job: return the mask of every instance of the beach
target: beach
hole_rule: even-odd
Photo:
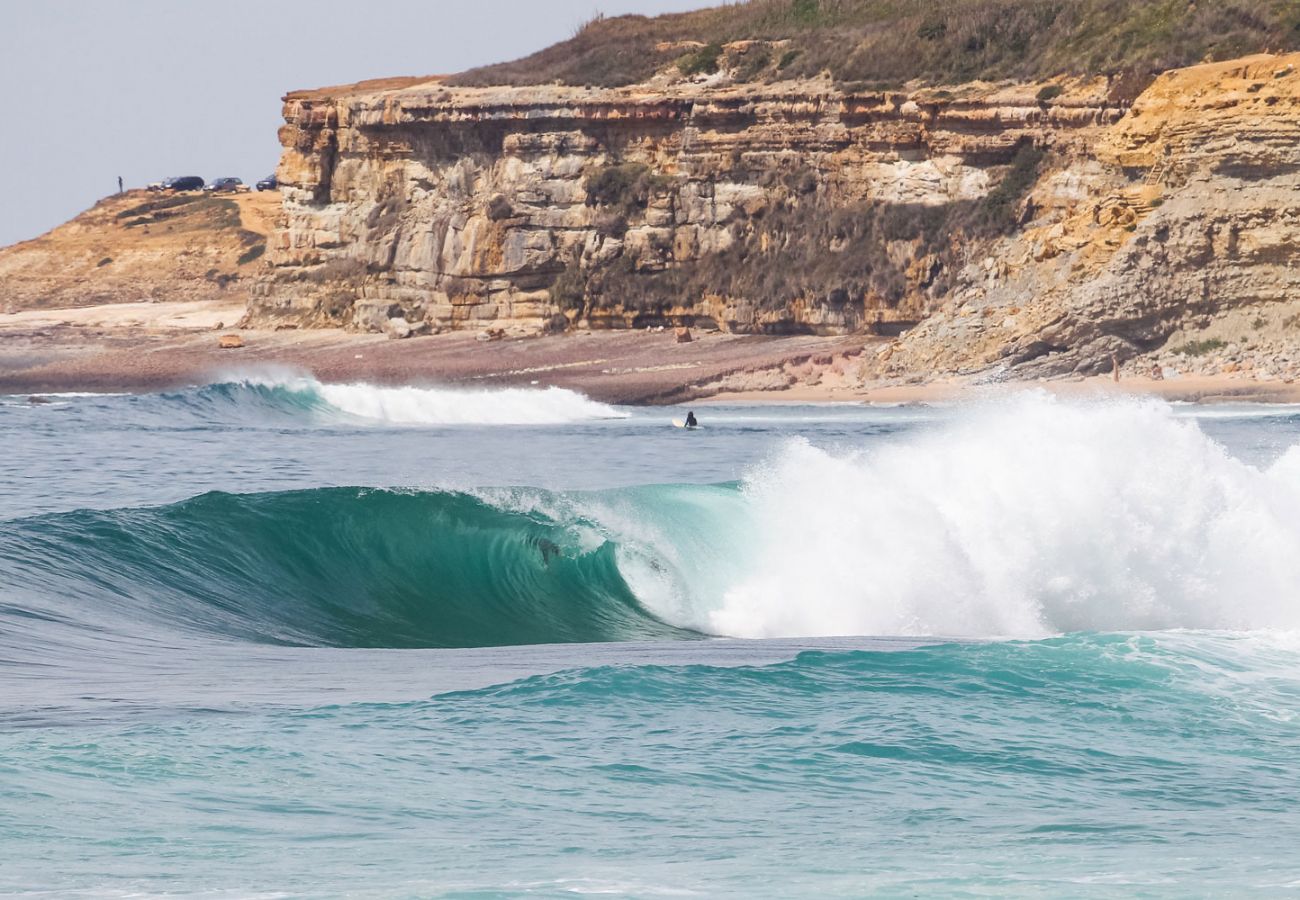
[[[463,331],[393,340],[383,335],[332,329],[237,329],[243,306],[235,301],[124,303],[0,314],[0,392],[16,394],[70,391],[153,391],[209,382],[231,373],[265,370],[295,371],[329,382],[490,386],[553,386],[576,390],[604,403],[657,404],[705,400],[727,403],[926,403],[978,397],[999,386],[1032,386],[1068,396],[1117,393],[1148,395],[1185,402],[1300,402],[1300,385],[1279,379],[1257,379],[1247,372],[1172,377],[1161,380],[1130,375],[1024,381],[1003,380],[994,373],[877,382],[861,376],[863,360],[887,343],[871,336],[767,336],[695,331],[689,343],[678,343],[673,330],[585,330],[549,336],[509,335],[494,341],[477,332]],[[224,335],[238,335],[241,347],[225,350],[219,345]]]

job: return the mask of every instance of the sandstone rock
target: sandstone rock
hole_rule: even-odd
[[[238,349],[245,346],[242,336],[235,334],[226,334],[219,337],[218,346],[221,349]]]
[[[1026,253],[1035,261],[986,286],[988,302],[1023,307],[1014,326],[983,334],[969,319],[939,310],[931,321],[940,327],[910,334],[885,369],[891,372],[976,370],[1010,361],[1021,377],[1105,372],[1110,352],[1124,360],[1146,353],[1180,329],[1192,334],[1236,311],[1285,304],[1300,295],[1300,221],[1285,211],[1300,208],[1300,185],[1290,173],[1300,167],[1300,78],[1261,82],[1279,63],[1278,57],[1262,56],[1164,73],[1136,102],[1132,113],[1104,131],[1073,178],[1073,200],[1059,209],[1063,217],[1049,229],[1030,228],[1001,241],[992,256],[1005,260]],[[1179,362],[1191,371],[1215,372],[1224,364],[1204,357]],[[955,300],[966,300],[974,292],[959,283]],[[1261,83],[1265,87],[1248,93],[1245,86]]]
[[[1077,118],[1046,121],[1031,91],[978,84],[953,88],[950,99],[915,100],[888,94],[844,94],[822,80],[771,84],[671,83],[604,89],[551,86],[469,88],[411,80],[386,88],[342,88],[287,96],[281,168],[286,225],[249,311],[253,323],[289,317],[305,325],[338,324],[379,331],[387,318],[432,319],[441,328],[469,328],[497,320],[541,330],[563,309],[548,295],[543,303],[529,299],[572,268],[586,281],[589,305],[611,326],[632,327],[642,313],[606,276],[612,271],[649,275],[716,259],[742,240],[755,239],[767,251],[807,240],[799,227],[769,228],[767,211],[816,204],[900,203],[927,206],[980,199],[994,186],[1020,143],[1068,149],[1122,114],[1106,100],[1103,83],[1075,90]],[[736,331],[809,330],[824,333],[862,329],[875,314],[912,321],[929,312],[936,267],[923,248],[911,246],[890,255],[908,283],[905,298],[869,299],[860,291],[831,303],[836,283],[774,312],[767,296],[684,296],[663,313],[669,322],[710,318]],[[608,203],[588,203],[590,181],[615,165],[649,167],[638,194]],[[330,264],[360,263],[340,277],[318,277]],[[480,146],[492,149],[467,154],[456,148]]]
[[[676,343],[688,343],[692,342],[693,338],[689,328],[681,327],[676,329],[675,334],[675,339]]]
[[[652,307],[655,322],[676,326],[710,319],[735,332],[890,330],[907,334],[874,363],[883,374],[1011,370],[1029,377],[1109,372],[1113,353],[1124,365],[1182,329],[1188,334],[1242,306],[1285,303],[1300,295],[1300,145],[1300,78],[1289,77],[1300,56],[1262,56],[1165,73],[1128,111],[1108,99],[1103,81],[1070,87],[1070,103],[1037,104],[1033,85],[957,85],[946,99],[924,91],[847,95],[823,80],[746,85],[667,83],[598,90],[557,86],[473,88],[415,81],[386,89],[337,89],[287,97],[282,135],[285,229],[271,244],[274,261],[254,293],[249,319],[378,328],[393,317],[474,331],[498,323],[541,331],[564,319],[566,326],[642,327]],[[788,223],[810,209],[862,211],[884,203],[920,208],[979,201],[998,183],[1017,148],[1028,143],[1051,151],[1016,225],[1001,237],[957,234],[949,258],[910,238],[890,241],[884,251],[900,282],[884,289],[810,290],[776,308],[760,286],[715,297],[715,286],[675,291],[677,273],[730,261],[754,248],[778,274],[781,258],[831,260],[852,244],[843,233],[808,251],[808,235]],[[615,164],[644,181],[621,200],[588,203],[588,185]],[[400,198],[402,211],[389,228],[384,224],[376,184]],[[1209,371],[1210,358],[1185,363]]]
[[[410,337],[412,333],[411,325],[403,318],[394,317],[387,320],[383,329],[385,334],[391,339],[402,339]]]

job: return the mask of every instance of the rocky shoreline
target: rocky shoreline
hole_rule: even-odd
[[[1300,384],[1258,365],[1210,374],[1169,369],[1163,379],[1122,367],[1118,383],[1110,375],[1019,381],[976,376],[899,379],[871,378],[866,362],[888,342],[861,337],[776,337],[697,333],[689,343],[678,343],[673,332],[601,331],[483,341],[479,335],[459,332],[398,340],[336,329],[230,331],[222,326],[238,308],[225,304],[153,304],[143,303],[0,315],[0,393],[14,395],[77,391],[148,392],[260,373],[304,372],[326,382],[368,382],[378,384],[436,384],[478,388],[494,386],[566,387],[607,403],[650,405],[686,402],[805,403],[911,403],[952,402],[1016,388],[1045,389],[1068,397],[1134,393],[1192,402],[1300,402]],[[238,349],[222,349],[220,337],[231,332],[240,336]]]

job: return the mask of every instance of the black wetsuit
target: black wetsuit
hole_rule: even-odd
[[[697,427],[698,423],[693,413],[689,411],[685,421],[686,427]]]

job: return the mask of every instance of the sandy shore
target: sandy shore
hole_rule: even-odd
[[[719,403],[813,403],[836,402],[917,403],[971,400],[1007,388],[970,379],[942,379],[923,384],[859,383],[859,355],[880,340],[860,337],[771,337],[700,333],[691,343],[678,344],[671,332],[586,332],[548,337],[520,337],[488,342],[464,332],[399,340],[338,330],[233,331],[230,327],[242,316],[241,304],[224,302],[145,303],[0,314],[0,393],[158,390],[275,369],[309,373],[324,381],[365,381],[384,384],[528,385],[569,387],[606,402],[646,404],[692,401]],[[1062,395],[1140,394],[1193,402],[1300,402],[1300,384],[1255,379],[1244,373],[1154,380],[1129,377],[1118,383],[1107,377],[1013,383],[1017,387],[1040,387]],[[219,336],[237,332],[245,344],[240,349],[220,349]]]
[[[834,360],[849,361],[864,347],[862,337],[769,337],[702,334],[690,343],[678,344],[672,332],[584,332],[548,337],[520,337],[488,342],[466,332],[393,340],[384,336],[335,330],[235,331],[225,327],[238,320],[243,308],[220,303],[139,303],[0,315],[0,393],[159,390],[277,368],[309,373],[324,381],[363,381],[384,384],[532,385],[570,387],[607,402],[646,404],[688,400],[714,393],[722,385],[781,384],[793,375],[751,377],[752,373],[811,370]],[[244,346],[238,349],[219,349],[218,338],[227,333],[240,335]]]

